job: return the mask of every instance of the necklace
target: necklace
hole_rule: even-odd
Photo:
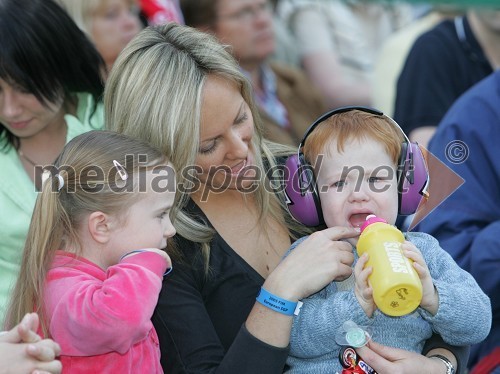
[[[18,151],[18,155],[24,159],[33,166],[37,166],[37,163],[32,160],[25,155],[22,151],[22,150],[19,149]]]

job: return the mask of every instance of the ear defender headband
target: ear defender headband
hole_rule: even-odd
[[[390,120],[403,135],[405,139],[402,146],[397,169],[398,191],[398,213],[402,215],[410,215],[415,213],[423,197],[428,197],[427,189],[429,180],[429,174],[423,154],[417,143],[412,143],[397,123],[391,118],[379,111],[368,107],[350,106],[339,108],[328,112],[319,117],[306,131],[299,145],[297,153],[288,157],[285,166],[285,192],[287,196],[287,206],[290,213],[296,220],[307,226],[317,226],[325,223],[324,221],[313,168],[306,160],[302,152],[306,139],[320,123],[335,115],[353,110],[357,110],[383,117]]]

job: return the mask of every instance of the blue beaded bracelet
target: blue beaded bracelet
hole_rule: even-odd
[[[301,301],[295,302],[290,301],[279,297],[270,293],[262,287],[256,299],[256,301],[265,306],[275,311],[289,316],[294,315],[298,315],[303,304]]]

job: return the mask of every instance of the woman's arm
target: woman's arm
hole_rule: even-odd
[[[237,372],[281,374],[286,361],[293,317],[284,315],[255,302],[263,278],[251,275],[256,271],[245,269],[248,265],[236,260],[223,248],[212,248],[211,261],[211,271],[206,276],[198,256],[199,252],[192,243],[179,241],[185,261],[174,265],[175,270],[165,281],[153,319],[160,341],[163,371],[171,373],[233,373]],[[337,277],[350,276],[353,257],[350,244],[337,240],[343,237],[357,236],[359,232],[346,228],[334,228],[313,234],[278,265],[263,285],[269,292],[287,300],[296,301],[317,291]]]
[[[163,286],[152,320],[159,338],[161,353],[161,363],[165,373],[240,373],[244,369],[249,373],[281,373],[288,354],[288,348],[269,345],[254,337],[245,327],[245,320],[254,303],[261,283],[256,279],[248,276],[244,269],[239,269],[240,264],[230,256],[223,257],[218,248],[212,248],[211,272],[205,273],[199,250],[193,244],[185,243],[181,248],[184,260],[174,264],[174,271],[164,279]]]
[[[441,336],[434,333],[431,338],[427,340],[422,351],[422,354],[428,357],[438,354],[442,355],[446,357],[450,360],[454,367],[457,374],[463,374],[467,372],[467,363],[469,358],[470,350],[470,346],[455,346],[448,344],[444,342]]]
[[[352,228],[342,227],[333,227],[313,234],[296,248],[279,265],[268,278],[263,286],[268,291],[284,299],[295,302],[318,291],[335,279],[346,279],[352,272],[351,265],[354,259],[351,245],[346,242],[339,242],[340,239],[358,236],[359,232]],[[266,343],[280,347],[285,347],[289,344],[292,322],[292,317],[282,315],[257,303],[252,310],[247,320],[246,325],[250,333]]]

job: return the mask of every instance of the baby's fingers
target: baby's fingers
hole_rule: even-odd
[[[369,255],[366,253],[364,253],[358,260],[355,265],[354,267],[354,271],[356,278],[361,273],[365,266],[369,258]]]
[[[421,253],[412,243],[406,242],[402,245],[403,252],[406,257],[423,266],[426,266],[425,261]]]
[[[430,277],[430,272],[426,263],[420,251],[411,243],[405,242],[402,247],[404,255],[408,258],[413,261],[412,267],[416,270],[419,277],[422,281],[428,277]]]
[[[35,313],[29,313],[24,316],[22,320],[17,326],[17,333],[20,341],[27,343],[33,343],[37,342],[41,340],[41,337],[35,332],[38,328],[39,322],[38,315]]]
[[[371,298],[372,292],[370,287],[368,283],[368,278],[372,272],[372,268],[371,266],[364,268],[368,259],[368,255],[364,254],[358,261],[355,266],[355,272],[356,286],[360,293],[362,294],[363,298],[368,300]]]
[[[35,344],[29,344],[27,347],[27,353],[38,361],[49,362],[53,361],[56,357],[60,355],[60,346],[51,339],[45,339]]]
[[[360,288],[361,289],[365,289],[369,287],[368,279],[372,272],[372,267],[366,267],[368,268],[362,270],[356,277],[356,282]]]
[[[413,266],[414,268],[421,279],[425,276],[426,276],[428,272],[426,267],[422,267],[419,263],[415,262],[414,261]]]
[[[355,285],[355,294],[358,301],[361,306],[368,317],[371,317],[374,311],[375,307],[373,301],[373,291],[368,282],[368,278],[372,271],[371,265],[366,268],[361,270],[361,265],[360,265],[355,271],[356,280]]]

